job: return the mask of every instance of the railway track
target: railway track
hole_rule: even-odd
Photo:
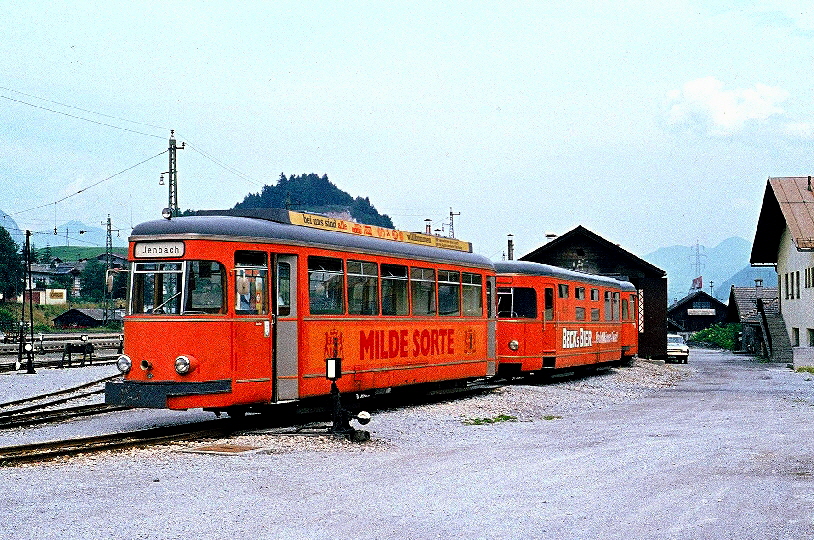
[[[6,429],[10,428],[62,421],[73,418],[127,409],[126,408],[97,403],[68,407],[57,407],[73,401],[91,398],[104,392],[103,388],[94,388],[121,376],[114,375],[69,388],[12,401],[0,404],[0,429]]]
[[[0,466],[11,466],[24,463],[44,461],[60,457],[71,456],[113,450],[168,443],[174,441],[226,436],[235,430],[237,423],[229,419],[218,419],[208,421],[96,436],[3,447],[0,447]]]

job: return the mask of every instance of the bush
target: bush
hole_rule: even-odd
[[[735,349],[738,334],[743,329],[739,323],[727,323],[725,324],[716,324],[708,328],[695,333],[691,336],[689,341],[697,344],[730,350]]]

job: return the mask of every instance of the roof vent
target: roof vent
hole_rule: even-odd
[[[808,191],[812,191],[811,177],[809,174],[808,178],[808,182],[807,189]]]

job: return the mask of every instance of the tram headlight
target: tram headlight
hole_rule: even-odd
[[[194,370],[197,364],[196,360],[193,356],[187,355],[179,355],[175,360],[175,368],[176,372],[180,375],[184,375],[188,374]]]
[[[123,374],[127,374],[132,367],[132,361],[130,357],[126,355],[122,354],[117,358],[116,365],[119,371]]]
[[[513,351],[517,351],[519,348],[519,342],[516,340],[511,340],[508,344],[509,349]]]

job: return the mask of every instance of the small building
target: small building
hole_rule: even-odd
[[[781,362],[793,361],[795,366],[814,366],[814,193],[810,177],[772,177],[768,179],[758,220],[750,261],[753,266],[773,266],[778,274],[777,289],[779,305],[779,312],[776,318],[780,331],[770,331],[771,345],[770,355],[773,360]],[[784,328],[785,336],[780,334]]]
[[[630,281],[639,290],[639,357],[666,358],[667,310],[667,277],[665,271],[638,257],[580,225],[574,229],[552,240],[520,258],[520,260],[542,263],[579,271]]]
[[[728,310],[727,305],[700,289],[692,291],[692,292],[668,308],[667,314],[669,331],[688,335],[726,321]]]
[[[72,308],[53,319],[54,327],[61,329],[75,329],[100,327],[105,325],[105,310],[97,308],[90,308],[86,309],[78,308]],[[120,313],[112,310],[108,311],[108,320],[121,322],[122,318]]]
[[[23,296],[23,302],[29,302],[29,294],[32,298],[32,303],[38,305],[61,305],[67,303],[67,289],[34,289],[24,291]]]
[[[741,323],[742,327],[741,337],[736,345],[736,351],[769,357],[770,345],[770,339],[767,327],[769,318],[776,318],[779,313],[779,303],[778,292],[775,287],[764,287],[761,280],[756,280],[756,287],[738,287],[733,285],[730,290],[727,315],[727,322]]]

